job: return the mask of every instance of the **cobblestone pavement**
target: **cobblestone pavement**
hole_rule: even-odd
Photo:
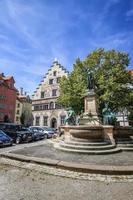
[[[92,175],[89,176],[87,173],[85,179],[85,174],[73,172],[67,176],[63,173],[69,174],[66,171],[57,169],[46,166],[38,166],[34,164],[30,164],[24,163],[17,161],[9,160],[1,157],[0,162],[0,200],[57,200],[75,200],[79,199],[86,200],[101,200],[105,199],[110,200],[131,200],[133,197],[133,182],[126,182],[121,180],[113,181],[105,176],[101,176],[95,175],[95,179],[91,179]],[[100,181],[106,179],[106,181]]]
[[[38,145],[30,147],[27,146],[24,148],[16,150],[15,149],[10,152],[12,152],[16,154],[19,154],[29,156],[44,158],[44,157],[53,159],[71,162],[84,163],[94,164],[105,165],[118,165],[120,166],[133,165],[133,152],[121,152],[113,154],[103,155],[91,155],[72,153],[65,152],[55,149],[50,141],[46,140],[48,141],[45,141],[39,145],[39,142]]]
[[[92,180],[108,182],[133,182],[133,175],[107,175],[97,174],[93,174],[71,171],[48,166],[46,165],[41,165],[32,163],[28,163],[14,160],[12,160],[5,158],[0,158],[0,164],[9,165],[17,167],[24,169],[33,170],[41,172],[46,174],[58,176],[70,178],[85,180]]]

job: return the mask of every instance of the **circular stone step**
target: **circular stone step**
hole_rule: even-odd
[[[66,145],[67,144],[75,145],[79,145],[90,146],[88,145],[93,146],[98,146],[109,145],[110,143],[106,141],[100,142],[80,142],[68,140],[69,141],[65,140]]]
[[[60,142],[59,145],[60,146],[67,149],[71,149],[82,150],[96,150],[94,151],[100,150],[104,150],[111,149],[115,148],[115,145],[114,144],[99,146],[94,146],[89,145],[87,146],[78,144],[80,145],[77,145],[67,144],[64,142]]]
[[[68,149],[60,146],[59,143],[55,143],[57,144],[54,144],[54,147],[59,150],[65,151],[66,152],[75,153],[88,154],[93,155],[100,154],[98,155],[102,154],[100,155],[105,154],[111,154],[116,153],[121,151],[121,149],[120,148],[116,148],[103,150],[83,150],[79,149],[81,150],[77,149]]]
[[[103,142],[103,139],[87,139],[89,140],[85,139],[77,138],[71,137],[71,141],[82,142]]]

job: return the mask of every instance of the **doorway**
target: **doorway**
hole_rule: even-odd
[[[57,128],[57,122],[56,118],[52,118],[51,121],[51,127],[53,128]]]

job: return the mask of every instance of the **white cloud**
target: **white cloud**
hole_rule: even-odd
[[[126,12],[126,16],[128,17],[132,17],[133,15],[133,9],[129,10]]]

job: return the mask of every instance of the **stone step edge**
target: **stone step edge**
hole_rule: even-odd
[[[75,149],[79,150],[77,149],[82,150],[106,150],[115,148],[116,146],[112,144],[108,145],[100,146],[84,146],[76,145],[66,144],[65,142],[61,142],[58,144],[62,147],[69,149],[69,148],[71,149]]]
[[[64,152],[77,153],[83,154],[96,155],[103,155],[116,153],[121,151],[121,149],[117,148],[107,149],[99,150],[95,150],[91,149],[93,150],[89,149],[88,150],[78,149],[71,149],[59,146],[60,145],[56,145],[55,148],[59,150],[66,151]]]
[[[29,157],[21,155],[9,153],[2,153],[1,155],[0,153],[0,157],[2,157],[14,160],[18,160],[18,161],[34,163],[44,165],[54,166],[61,169],[80,172],[86,173],[90,173],[108,175],[133,175],[133,165],[127,166],[120,166],[102,165],[97,165],[89,163],[83,163],[85,164],[80,163],[70,162],[64,161],[54,160],[47,158],[42,158],[44,159],[33,157]]]
[[[130,147],[128,148],[133,148],[133,145],[129,144],[117,144],[118,147],[128,147],[126,148]]]
[[[108,145],[111,143],[107,142],[98,142],[100,143],[96,142],[79,142],[69,141],[65,141],[66,144],[77,145],[81,144],[79,145],[89,146],[87,145],[93,146],[98,145],[96,146]]]

